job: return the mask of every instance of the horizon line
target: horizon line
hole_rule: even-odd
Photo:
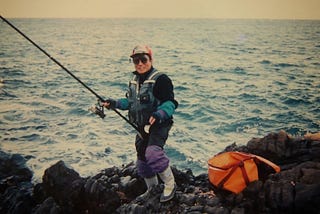
[[[290,20],[295,21],[293,20],[310,21],[319,21],[320,19],[312,18],[269,18],[271,17],[265,18],[260,17],[258,18],[248,18],[241,17],[243,18],[227,17],[223,17],[225,18],[219,17],[115,17],[66,17],[23,17],[11,16],[5,17],[1,15],[2,17],[12,19],[197,19],[202,20],[200,19],[207,20],[211,19],[220,20],[280,20]]]

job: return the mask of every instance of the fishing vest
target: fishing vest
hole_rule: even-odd
[[[129,121],[140,126],[144,126],[149,124],[149,119],[153,112],[155,112],[160,102],[153,94],[153,89],[157,78],[162,74],[155,69],[153,69],[142,84],[139,84],[139,78],[136,74],[133,78],[129,83],[129,90],[127,96],[129,103]]]

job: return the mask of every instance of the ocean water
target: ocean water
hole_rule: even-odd
[[[181,170],[192,169],[195,175],[207,172],[207,160],[232,143],[245,144],[253,137],[262,137],[271,132],[276,132],[282,129],[293,135],[302,135],[307,132],[319,132],[320,119],[320,21],[274,20],[229,20],[207,19],[10,19],[10,21],[103,98],[123,98],[134,67],[129,60],[130,52],[135,45],[141,43],[149,44],[154,50],[154,66],[159,70],[168,74],[174,83],[176,98],[180,104],[174,116],[175,121],[165,148],[171,162]],[[1,20],[0,30],[0,149],[7,152],[24,154],[28,159],[27,165],[34,171],[34,181],[40,181],[45,169],[60,160],[79,172],[81,176],[91,176],[108,167],[126,164],[136,159],[134,144],[135,130],[116,114],[112,111],[107,111],[105,120],[87,111],[98,99],[25,39]]]

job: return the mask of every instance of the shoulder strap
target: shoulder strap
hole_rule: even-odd
[[[280,167],[272,162],[260,156],[256,155],[255,154],[255,158],[257,158],[257,159],[265,164],[269,165],[270,166],[274,169],[274,171],[278,173],[279,171],[280,173]]]
[[[152,73],[148,76],[147,80],[144,81],[144,83],[155,83],[158,77],[164,73],[162,73],[160,72],[155,69],[154,69]]]
[[[153,73],[148,77],[148,80],[156,80],[162,73],[158,71],[155,69]]]
[[[131,84],[137,85],[137,75],[133,74],[132,78],[129,82],[129,86]]]

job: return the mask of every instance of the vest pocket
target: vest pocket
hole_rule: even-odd
[[[141,94],[140,97],[140,103],[143,104],[149,104],[150,100],[150,95],[148,94]]]

